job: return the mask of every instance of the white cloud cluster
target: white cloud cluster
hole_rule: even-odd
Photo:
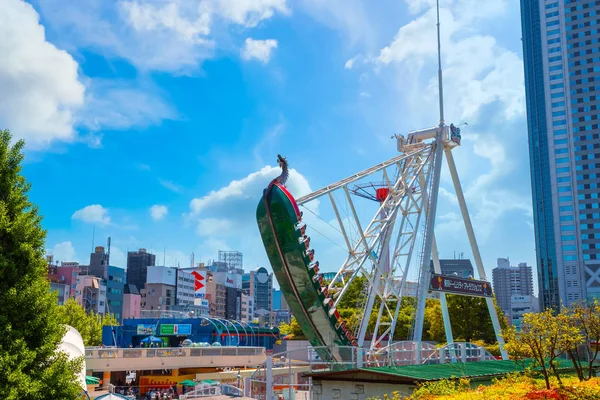
[[[83,0],[74,3],[68,0],[46,0],[39,5],[51,25],[61,33],[77,32],[77,35],[68,35],[72,46],[96,49],[109,56],[126,59],[139,68],[145,70],[156,70],[179,73],[193,73],[202,61],[213,56],[216,47],[215,38],[226,33],[218,28],[232,24],[245,28],[253,28],[263,21],[273,18],[276,14],[288,15],[290,11],[285,0],[167,0],[158,2],[154,0],[122,0],[115,2],[108,2],[101,0]]]
[[[242,50],[241,55],[242,59],[248,61],[254,59],[258,60],[266,64],[270,59],[272,50],[277,48],[278,44],[276,40],[272,39],[262,40],[255,40],[251,38],[247,38],[245,41],[245,45]]]
[[[67,262],[77,262],[76,254],[75,249],[71,241],[62,242],[57,244],[53,247],[49,253],[53,255],[54,261]]]
[[[474,32],[474,26],[491,16],[485,6],[481,9],[479,2],[464,0],[449,3],[447,8],[440,9],[441,33],[446,100],[452,97],[453,101],[446,101],[448,112],[461,120],[477,121],[484,106],[498,102],[503,105],[504,117],[509,119],[525,115],[524,94],[523,62],[517,54],[499,45],[494,37]],[[434,106],[437,99],[437,76],[433,73],[437,64],[436,9],[431,8],[423,14],[400,28],[392,42],[381,50],[376,62],[382,65],[395,64],[398,68],[398,87],[412,100],[408,103],[414,111],[431,108],[423,107],[423,100]],[[407,82],[419,82],[416,85]]]
[[[168,210],[167,206],[163,205],[153,205],[150,209],[150,214],[153,220],[158,221],[164,219],[164,217],[168,214]]]
[[[286,4],[286,0],[215,0],[214,4],[217,11],[221,16],[237,24],[249,27],[255,27],[263,20],[271,19],[277,12],[283,15],[288,15],[290,11]]]
[[[83,106],[85,89],[79,77],[77,62],[66,52],[57,48],[46,40],[44,27],[40,24],[38,15],[31,5],[20,0],[4,0],[0,9],[0,51],[3,56],[0,68],[0,126],[11,129],[15,135],[26,139],[28,146],[36,148],[45,146],[55,140],[70,141],[76,136],[73,127],[75,119],[74,114]]]
[[[90,205],[78,210],[72,215],[72,219],[80,220],[86,223],[92,224],[107,225],[111,224],[111,219],[108,210],[102,206],[98,204],[93,204],[95,205]]]

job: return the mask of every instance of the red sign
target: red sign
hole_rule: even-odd
[[[478,297],[493,297],[492,288],[489,282],[443,275],[433,274],[430,283],[430,290]]]
[[[203,288],[204,286],[204,284],[202,282],[205,278],[199,273],[197,271],[193,271],[192,274],[195,278],[195,291],[197,291]]]

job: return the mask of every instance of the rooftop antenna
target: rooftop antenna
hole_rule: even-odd
[[[107,265],[110,265],[110,254],[111,242],[111,238],[109,235],[107,245]]]
[[[438,53],[438,75],[439,97],[440,124],[444,124],[444,117],[443,96],[443,85],[442,74],[441,51],[441,45],[440,22],[440,13],[439,0],[437,0],[436,4],[437,8],[437,31]]]
[[[95,224],[93,227],[92,244],[92,252],[91,250],[92,254],[94,252],[95,242]]]
[[[163,266],[166,266],[166,246],[164,246],[163,251]]]

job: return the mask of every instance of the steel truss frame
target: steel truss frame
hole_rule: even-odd
[[[409,144],[403,138],[398,149],[405,152],[400,155],[298,199],[297,203],[302,206],[323,196],[328,197],[349,254],[328,286],[336,307],[357,275],[365,277],[368,283],[363,317],[355,334],[359,347],[364,347],[367,334],[371,333],[370,350],[381,349],[385,341],[392,344],[402,300],[406,293],[406,283],[411,263],[414,259],[417,238],[420,232],[424,235],[423,245],[418,262],[419,277],[417,310],[414,323],[413,340],[421,342],[425,303],[430,275],[429,260],[433,259],[435,273],[441,272],[434,231],[436,204],[443,158],[447,160],[480,279],[486,279],[486,277],[451,151],[455,146],[448,138],[448,128],[442,122],[439,127],[413,132],[408,136],[426,134],[435,139],[428,143]],[[375,215],[364,229],[356,210],[349,185],[370,176],[380,172],[390,194],[381,204]],[[442,292],[440,299],[447,343],[454,343],[445,296]],[[354,240],[349,236],[348,229],[340,213],[343,203],[349,206],[351,223],[359,234],[358,240]],[[487,299],[488,307],[499,344],[503,345],[498,319],[492,299]],[[379,301],[375,326],[372,333],[367,330],[377,297]],[[341,201],[334,196],[337,191],[343,194]],[[502,349],[503,359],[507,354]]]

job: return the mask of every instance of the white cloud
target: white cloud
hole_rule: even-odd
[[[313,18],[329,28],[334,29],[343,33],[351,44],[360,41],[370,44],[376,36],[374,31],[377,24],[370,20],[367,14],[367,10],[372,7],[370,2],[366,2],[361,0],[301,0],[297,2],[297,7],[301,9]]]
[[[172,32],[182,40],[198,44],[205,44],[207,40],[203,37],[210,33],[211,14],[206,2],[200,2],[197,7],[190,7],[186,9],[178,2],[168,2],[162,6],[136,1],[123,1],[118,4],[125,17],[125,19],[136,31],[145,32],[164,30]],[[193,11],[192,18],[188,19],[189,15],[188,11]]]
[[[78,210],[72,215],[72,219],[80,220],[86,223],[104,225],[108,225],[112,222],[107,209],[98,204],[86,206],[82,209]]]
[[[139,87],[128,82],[94,79],[89,82],[85,105],[79,116],[83,125],[92,130],[107,129],[127,129],[133,126],[142,127],[159,124],[163,120],[177,118],[176,111],[149,87]]]
[[[242,59],[248,61],[254,59],[267,63],[270,59],[272,50],[277,48],[278,44],[276,40],[272,39],[262,40],[255,40],[251,38],[246,38],[244,47],[242,50],[241,55]]]
[[[231,210],[236,210],[243,211],[236,206],[241,203],[250,204],[254,207],[254,203],[260,199],[263,189],[267,187],[270,181],[280,174],[280,169],[272,166],[265,166],[260,170],[250,174],[246,177],[240,180],[234,180],[224,187],[199,198],[195,198],[190,202],[191,214],[202,218],[204,213],[209,212],[218,212],[225,215]],[[288,189],[296,198],[311,192],[310,186],[306,178],[292,168],[289,177],[287,184]]]
[[[0,65],[0,125],[11,129],[16,136],[25,138],[29,147],[42,147],[56,140],[63,141],[71,141],[75,138],[74,123],[74,114],[84,103],[84,85],[79,81],[78,65],[69,54],[46,41],[44,28],[39,22],[39,16],[30,4],[19,0],[5,0],[0,9],[0,52],[3,56]]]
[[[77,261],[75,249],[70,241],[60,243],[56,244],[51,250],[50,252],[54,257],[54,262],[70,262]]]
[[[150,214],[153,220],[158,221],[164,219],[168,212],[168,210],[167,206],[163,205],[153,205],[150,209]]]
[[[183,74],[191,74],[196,72],[203,61],[213,57],[217,46],[215,37],[222,38],[228,34],[226,28],[230,25],[252,28],[278,14],[289,15],[285,0],[167,0],[158,2],[153,0],[124,0],[113,2],[102,0],[83,0],[75,2],[68,0],[45,0],[39,4],[43,14],[49,23],[69,45],[75,48],[91,49],[106,56],[126,59],[141,70],[157,70]]]
[[[471,8],[478,11],[465,12],[468,0],[457,2],[439,10],[442,29],[441,39],[443,52],[444,76],[446,100],[451,92],[453,101],[446,101],[447,112],[460,120],[478,121],[483,106],[497,102],[502,103],[504,118],[511,119],[523,116],[525,111],[524,102],[524,90],[523,63],[517,54],[499,45],[494,37],[474,32],[475,22],[491,16],[479,10],[479,2],[471,2]],[[432,108],[423,106],[424,101],[433,107],[437,100],[437,76],[433,73],[437,61],[436,18],[436,9],[430,9],[421,16],[401,27],[391,43],[382,49],[375,61],[380,65],[396,65],[398,70],[399,86],[405,94],[411,108],[422,114]],[[405,83],[413,82],[412,86]]]
[[[162,186],[171,191],[178,193],[182,192],[182,187],[172,181],[159,178],[159,182]]]
[[[352,58],[347,60],[344,67],[346,69],[352,69],[353,66],[356,60],[357,56],[356,56]]]
[[[248,27],[254,27],[263,20],[272,18],[276,12],[287,15],[291,12],[286,5],[285,0],[215,0],[216,7],[220,15],[233,22]]]
[[[217,237],[230,234],[235,227],[235,222],[227,219],[207,218],[203,218],[198,220],[197,232],[199,236]]]

